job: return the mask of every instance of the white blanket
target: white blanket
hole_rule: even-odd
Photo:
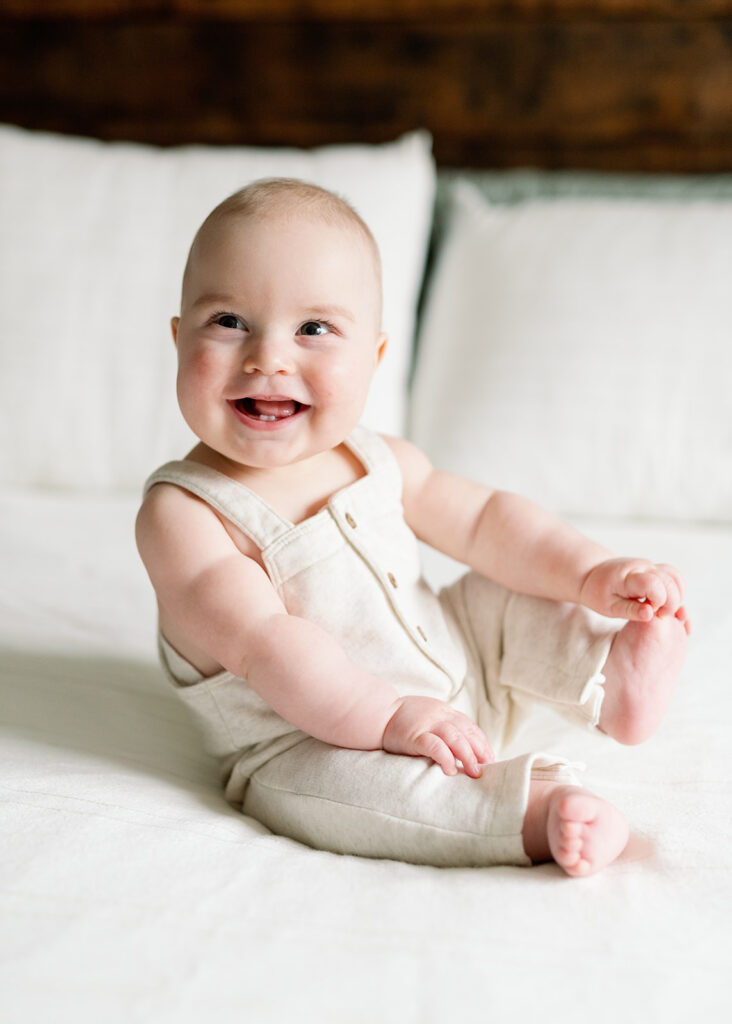
[[[444,870],[321,853],[271,834],[224,803],[216,767],[156,666],[154,599],[133,546],[134,499],[17,492],[0,497],[0,702],[2,710],[2,912],[0,1016],[4,1024],[44,1020],[84,1022],[326,1022],[559,1021],[723,1021],[730,997],[732,918],[731,682],[730,673],[732,529],[594,525],[592,533],[619,551],[673,561],[686,573],[695,628],[689,660],[668,717],[657,736],[640,748],[621,748],[605,737],[573,731],[556,719],[540,715],[541,747],[587,763],[586,783],[621,806],[632,824],[632,841],[619,863],[587,880],[569,880],[555,867]]]

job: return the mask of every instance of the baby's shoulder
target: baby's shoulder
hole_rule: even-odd
[[[137,516],[137,523],[140,528],[152,530],[163,528],[171,520],[182,514],[186,518],[190,515],[195,515],[200,508],[205,508],[205,503],[189,491],[173,483],[161,481],[155,483],[147,489],[143,497]]]
[[[161,482],[155,484],[146,491],[138,511],[135,524],[135,534],[138,548],[144,560],[148,550],[168,549],[179,543],[210,515],[203,502],[192,494],[171,483]]]
[[[179,559],[184,551],[189,556],[194,550],[204,555],[224,556],[235,550],[261,564],[261,553],[252,540],[238,527],[222,515],[202,498],[185,488],[169,482],[158,482],[149,488],[142,501],[136,520],[136,540],[141,556],[146,562],[146,552],[170,559]]]

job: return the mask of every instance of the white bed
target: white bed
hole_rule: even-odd
[[[639,386],[650,404],[633,408],[640,441],[631,453],[624,415],[591,428],[585,394],[590,373],[568,352],[556,375],[540,359],[536,331],[546,321],[533,289],[531,325],[540,383],[512,395],[524,413],[496,450],[485,450],[497,428],[490,411],[510,387],[512,360],[534,365],[513,335],[501,353],[497,305],[505,316],[526,313],[526,289],[512,297],[505,280],[492,296],[490,338],[472,342],[457,313],[485,294],[450,297],[450,261],[439,262],[428,302],[412,400],[411,430],[441,460],[465,471],[489,458],[504,487],[528,483],[511,476],[517,452],[525,456],[539,496],[618,551],[675,562],[685,574],[694,626],[691,652],[667,719],[654,739],[637,749],[574,730],[545,712],[536,716],[540,746],[586,763],[587,784],[619,805],[631,821],[632,839],[620,862],[589,880],[569,880],[554,865],[526,868],[454,869],[328,855],[272,834],[225,804],[216,765],[156,665],[154,597],[136,555],[132,529],[144,469],[152,469],[179,439],[179,426],[158,425],[156,443],[130,453],[123,442],[135,430],[149,431],[164,399],[119,366],[84,379],[92,350],[73,334],[88,322],[70,300],[62,316],[46,296],[31,305],[29,280],[46,243],[39,225],[48,210],[25,210],[25,249],[7,184],[21,189],[8,146],[46,145],[62,163],[70,143],[12,133],[0,139],[0,399],[4,402],[3,479],[0,493],[0,706],[2,710],[2,912],[0,1018],[5,1024],[50,1019],[75,1022],[727,1021],[732,993],[732,416],[716,396],[729,390],[731,336],[725,273],[732,216],[726,199],[704,220],[707,203],[676,197],[659,225],[647,198],[635,210],[649,217],[632,250],[643,254],[643,238],[680,253],[678,237],[699,239],[686,267],[706,261],[704,279],[713,281],[698,303],[689,287],[699,341],[692,360],[682,361],[687,327],[675,316],[640,335],[663,348],[677,373],[665,376],[662,349],[653,348]],[[566,201],[560,245],[530,270],[565,297],[579,294],[573,252],[586,273],[580,292],[583,318],[608,288],[609,263],[598,271],[576,240],[606,229],[602,203]],[[401,309],[412,316],[432,205],[427,139],[398,150],[403,202],[415,175],[425,173]],[[500,206],[493,244],[526,268],[524,244],[515,233],[542,205]],[[613,355],[617,286],[594,328],[596,380],[619,372]],[[529,408],[541,402],[554,473],[539,472],[546,460],[530,461]],[[663,410],[648,381],[674,382],[685,409],[657,436],[652,427]],[[58,297],[95,261],[73,245],[59,281],[42,281]],[[647,300],[659,278],[671,303],[681,258],[650,268],[640,290]],[[133,358],[162,390],[171,362],[137,345]],[[114,292],[93,295],[95,318],[87,345],[104,344],[107,320],[99,320]],[[406,346],[384,393],[405,401]],[[573,458],[586,467],[584,488],[561,488]],[[568,308],[553,307],[554,334],[542,346],[570,345],[560,327]],[[568,440],[580,432],[605,474],[591,473],[592,460]],[[594,403],[609,409],[618,390],[593,388]],[[401,417],[405,410],[384,399],[373,415]],[[437,583],[455,568],[429,559],[429,572]],[[110,395],[123,391],[113,430],[108,421]],[[702,495],[687,483],[703,471],[709,484]],[[449,315],[449,360],[439,360]],[[157,322],[153,334],[167,347],[166,322]],[[86,205],[84,224],[99,216],[100,204]],[[54,195],[56,225],[69,213]],[[627,372],[639,340],[619,359]],[[88,160],[107,159],[107,150],[87,152]]]

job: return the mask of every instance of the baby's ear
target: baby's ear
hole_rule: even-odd
[[[170,322],[173,339],[177,347],[178,325],[179,327],[180,317],[173,317]]]
[[[383,358],[387,346],[388,340],[387,334],[383,332],[379,334],[377,341],[377,348],[376,367],[380,364]]]

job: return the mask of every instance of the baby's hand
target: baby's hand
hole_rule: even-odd
[[[410,696],[401,699],[395,712],[385,728],[382,743],[383,749],[392,753],[429,757],[440,766],[446,775],[457,775],[456,759],[461,760],[466,774],[480,778],[480,763],[490,764],[496,759],[484,733],[476,723],[462,713],[451,708],[447,703],[433,698]]]
[[[683,605],[683,582],[677,569],[669,565],[652,563],[639,559],[617,558],[598,563],[587,575],[581,589],[580,602],[603,615],[648,623],[655,617],[673,616],[684,623],[687,633],[691,630],[686,610]]]

